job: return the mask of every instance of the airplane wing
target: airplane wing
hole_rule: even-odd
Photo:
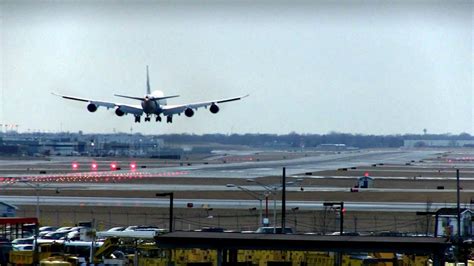
[[[209,101],[177,105],[166,105],[162,107],[163,111],[163,113],[165,116],[177,114],[180,114],[188,109],[192,109],[196,110],[199,108],[203,107],[214,106],[213,105],[217,107],[216,103],[217,104],[234,101],[236,101],[246,97],[249,96],[248,93],[247,95],[231,98]],[[216,113],[219,110],[217,109]],[[212,107],[211,110],[212,112]]]
[[[99,107],[104,107],[108,109],[113,108],[117,108],[125,114],[129,114],[128,113],[140,116],[143,114],[143,110],[141,106],[142,105],[135,105],[116,103],[97,100],[83,98],[72,96],[62,95],[54,93],[52,93],[53,95],[61,97],[65,99],[78,101],[87,102],[88,102],[90,106],[92,103],[92,110],[91,108],[90,110],[88,105],[88,110],[92,112],[96,110]]]

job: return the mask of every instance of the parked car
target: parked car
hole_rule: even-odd
[[[106,231],[111,232],[124,231],[125,229],[125,227],[114,227],[109,229]]]
[[[12,245],[30,244],[32,244],[34,243],[34,237],[30,237],[26,238],[19,238],[15,239],[12,241],[11,242]]]
[[[123,231],[155,231],[161,229],[155,226],[145,226],[141,225],[143,226],[130,226],[124,229]]]
[[[259,227],[255,232],[255,233],[268,234],[272,234],[274,233],[278,234],[282,234],[282,227]],[[293,232],[292,228],[286,227],[283,231],[284,234],[293,234]]]
[[[43,226],[39,228],[38,227],[39,232],[48,231],[55,231],[59,229],[59,227],[55,226]]]
[[[78,231],[72,231],[67,234],[65,239],[69,240],[74,241],[80,240],[80,232]]]
[[[68,230],[66,231],[59,231],[51,232],[41,237],[43,239],[57,240],[61,240],[66,239],[67,235],[73,231]]]
[[[12,246],[12,250],[17,251],[32,251],[34,247],[34,245],[32,244],[20,244],[18,245],[14,245]]]
[[[56,232],[62,231],[66,231],[71,229],[73,227],[69,227],[65,226],[67,227],[61,227],[56,230]]]

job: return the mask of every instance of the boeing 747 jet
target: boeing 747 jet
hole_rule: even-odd
[[[61,95],[54,93],[53,94],[66,99],[85,102],[88,103],[87,108],[88,112],[95,112],[100,107],[111,108],[115,109],[115,114],[120,117],[129,114],[134,115],[136,123],[140,123],[142,115],[145,115],[144,121],[149,122],[154,115],[155,121],[160,122],[162,121],[162,115],[166,117],[166,123],[172,123],[173,119],[173,115],[179,115],[183,113],[188,117],[192,117],[197,109],[202,107],[206,108],[209,107],[210,112],[214,114],[218,113],[220,109],[218,104],[239,100],[249,95],[230,98],[186,104],[172,105],[167,105],[167,99],[178,97],[180,95],[165,96],[163,92],[159,90],[151,91],[150,86],[148,67],[147,65],[147,72],[146,95],[139,97],[115,94],[115,96],[134,100],[140,101],[140,104],[126,104],[111,102],[81,98],[73,96]]]

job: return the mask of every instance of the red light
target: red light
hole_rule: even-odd
[[[117,168],[117,164],[115,163],[111,163],[110,166],[111,170],[116,170]]]
[[[346,208],[343,208],[342,210],[342,214],[345,214],[346,212]]]
[[[91,167],[92,169],[93,170],[97,170],[98,168],[98,167],[97,163],[92,163]]]
[[[368,177],[369,175],[369,173],[367,172],[365,172],[364,176]]]
[[[72,166],[73,170],[74,170],[78,169],[79,165],[77,163],[73,163]]]
[[[134,170],[136,169],[136,164],[135,163],[131,163],[130,166],[131,169]]]

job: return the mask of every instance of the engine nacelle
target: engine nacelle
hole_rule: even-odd
[[[120,117],[124,115],[126,113],[124,112],[119,108],[118,107],[115,111],[115,114]]]
[[[87,108],[89,112],[95,112],[97,109],[98,108],[97,105],[96,105],[92,103],[91,103],[87,105]]]
[[[191,108],[187,108],[184,112],[187,117],[192,117],[194,114],[194,112]]]
[[[210,107],[210,112],[214,114],[218,113],[219,112],[219,108],[216,104],[212,104]]]

